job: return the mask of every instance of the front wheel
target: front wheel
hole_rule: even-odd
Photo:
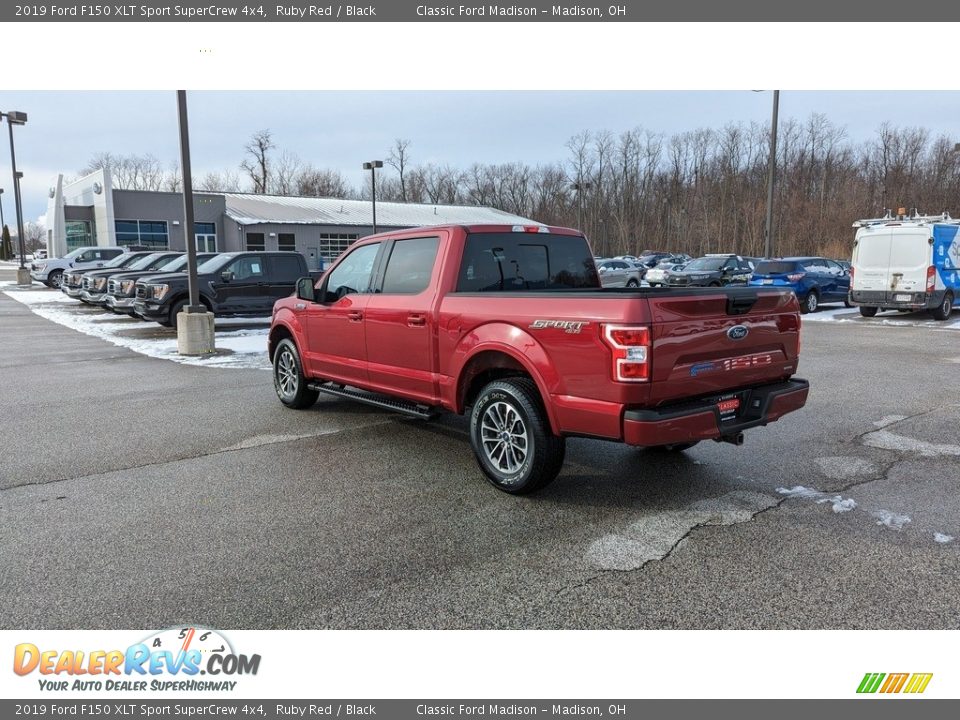
[[[626,287],[629,288],[637,288],[639,287],[639,283],[635,280],[632,279],[627,282]]]
[[[868,306],[860,306],[859,309],[860,315],[867,318],[871,318],[877,315],[878,307]]]
[[[491,382],[482,389],[472,409],[470,420],[470,439],[478,464],[491,483],[499,489],[510,494],[521,495],[532,493],[544,487],[555,479],[562,466],[565,453],[565,439],[552,434],[535,383],[528,378],[512,378]]]
[[[47,286],[56,289],[60,289],[62,285],[63,277],[63,272],[60,270],[55,270],[48,275]]]
[[[949,319],[953,305],[953,296],[948,292],[946,292],[940,305],[935,309],[931,311],[932,317],[938,321],[944,321]]]
[[[273,377],[275,390],[279,399],[285,406],[295,409],[304,409],[313,405],[319,397],[319,393],[308,388],[307,380],[303,373],[301,361],[295,343],[289,339],[284,339],[279,343],[275,352],[273,366]]]

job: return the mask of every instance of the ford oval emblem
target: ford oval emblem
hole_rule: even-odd
[[[749,334],[749,329],[743,325],[737,325],[728,329],[726,335],[733,340],[740,340],[745,338]]]

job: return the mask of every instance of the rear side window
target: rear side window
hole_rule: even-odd
[[[537,233],[475,233],[467,236],[457,287],[458,292],[521,291],[559,290],[581,288],[601,288],[594,259],[583,237]]]
[[[278,282],[295,282],[304,272],[300,259],[296,256],[271,256],[271,261],[273,270],[274,280]]]
[[[438,252],[439,238],[435,237],[399,240],[394,243],[384,275],[381,293],[394,294],[417,294],[427,289]]]
[[[804,268],[807,272],[821,274],[825,274],[829,272],[825,260],[815,259],[804,262]]]
[[[796,263],[792,262],[774,261],[765,261],[758,264],[755,270],[756,274],[767,275],[793,273],[796,269]]]

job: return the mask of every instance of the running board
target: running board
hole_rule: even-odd
[[[440,413],[438,408],[410,402],[371,392],[331,383],[314,383],[308,384],[309,389],[323,393],[349,399],[416,418],[428,420],[437,417]]]

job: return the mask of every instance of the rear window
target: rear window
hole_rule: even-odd
[[[594,259],[584,237],[538,233],[475,233],[467,236],[457,288],[460,292],[565,290],[579,288],[601,288]]]
[[[763,261],[756,265],[755,274],[767,275],[778,274],[786,274],[794,272],[798,263],[793,262],[775,261]]]

